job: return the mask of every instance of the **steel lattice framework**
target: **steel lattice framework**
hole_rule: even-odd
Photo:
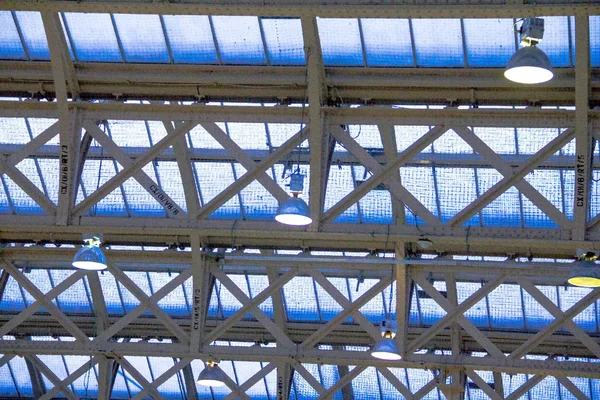
[[[98,399],[109,399],[116,369],[119,365],[143,387],[133,398],[163,399],[159,387],[175,374],[182,373],[189,399],[198,397],[190,363],[194,360],[260,361],[265,366],[245,382],[228,381],[229,398],[249,398],[246,391],[276,369],[278,399],[288,399],[292,374],[300,374],[323,400],[341,391],[345,400],[352,398],[351,381],[368,368],[375,368],[404,398],[419,399],[436,389],[449,399],[463,399],[468,379],[492,399],[518,399],[550,375],[577,399],[589,398],[570,378],[600,379],[600,335],[584,331],[573,319],[600,299],[600,288],[592,290],[564,311],[537,286],[563,286],[570,267],[560,262],[516,263],[518,257],[572,258],[578,248],[597,249],[600,216],[588,216],[594,162],[592,144],[599,136],[600,113],[592,108],[598,98],[595,75],[589,65],[589,16],[600,13],[598,4],[547,1],[540,5],[523,1],[372,1],[368,2],[278,1],[19,1],[0,2],[0,10],[40,11],[52,62],[0,61],[0,94],[29,100],[0,102],[0,118],[57,118],[56,122],[23,146],[1,145],[0,172],[11,179],[44,211],[44,215],[0,215],[0,298],[10,277],[34,298],[34,302],[16,314],[0,314],[0,368],[16,357],[25,357],[35,375],[43,374],[55,386],[38,398],[79,398],[70,385],[95,366],[98,371]],[[324,67],[316,17],[476,18],[531,16],[536,15],[575,15],[576,66],[559,71],[553,84],[531,91],[505,82],[498,69],[395,69]],[[301,18],[307,67],[257,67],[75,63],[71,60],[59,12],[90,12],[280,16]],[[315,222],[305,229],[284,227],[272,222],[208,218],[253,182],[258,182],[280,203],[289,195],[268,171],[291,158],[310,168],[308,201]],[[427,164],[456,167],[486,167],[497,171],[502,178],[446,222],[434,214],[402,184],[399,168]],[[77,244],[87,232],[103,232],[107,245],[158,246],[175,243],[190,250],[154,253],[131,250],[107,250],[108,273],[138,300],[140,305],[117,316],[108,313],[98,273],[77,271],[45,293],[27,276],[30,269],[69,269],[74,250],[45,244]],[[542,306],[554,320],[538,331],[482,328],[468,318],[469,311],[499,286],[515,285]],[[558,227],[552,228],[465,226],[466,222],[514,186]],[[371,347],[381,333],[360,309],[393,284],[402,360],[391,362],[373,359],[367,351],[349,351],[344,346]],[[306,323],[287,320],[282,289],[296,277],[308,277],[343,309],[328,321]],[[88,211],[131,177],[164,208],[166,218],[124,218],[93,215]],[[500,156],[475,134],[474,127],[557,128],[561,133],[531,155]],[[307,123],[280,146],[267,150],[243,150],[217,123],[264,123],[298,124]],[[572,220],[524,178],[532,171],[547,168],[574,170]],[[382,183],[392,196],[393,224],[336,223],[335,219]],[[238,163],[247,171],[211,200],[202,203],[195,183],[193,163],[205,161]],[[101,127],[104,120],[159,121],[167,135],[147,148],[120,147]],[[330,168],[336,164],[362,167],[372,175],[326,210],[324,204]],[[56,204],[16,166],[25,159],[59,158],[58,199]],[[183,184],[186,210],[166,194],[143,167],[156,160],[176,162]],[[85,160],[112,160],[122,167],[114,176],[76,203]],[[93,302],[93,314],[79,315],[63,311],[53,300],[85,279]],[[446,314],[436,322],[423,327],[408,323],[413,294],[417,287]],[[193,287],[192,311],[187,319],[171,316],[157,303],[187,282]],[[451,129],[480,157],[467,154],[445,157],[421,152]],[[207,310],[217,281],[242,305],[231,316],[209,319]],[[174,365],[150,383],[128,360],[136,355],[177,359]],[[62,380],[42,361],[41,355],[88,355],[90,360]],[[173,279],[149,296],[125,271],[158,271],[165,264]],[[357,299],[350,300],[330,282],[333,277],[373,278],[377,282]],[[366,149],[343,127],[353,125],[376,125],[384,148],[380,153]],[[432,380],[414,393],[393,373],[394,368],[432,370]],[[427,132],[399,153],[393,126],[429,125]],[[268,276],[268,286],[250,297],[231,280],[238,273]],[[186,144],[185,135],[199,125],[224,149],[192,149]],[[326,388],[304,364],[334,365],[339,369],[340,381]],[[530,374],[529,380],[506,396],[501,374]],[[434,242],[437,259],[421,258],[415,242],[425,234]],[[361,257],[310,256],[310,250],[369,252]],[[210,105],[210,101],[279,102],[277,107]],[[457,261],[452,255],[509,256],[503,261]],[[482,287],[463,298],[457,291],[458,282],[480,282]],[[445,104],[443,109],[399,109],[392,104]],[[254,342],[252,347],[212,345],[216,341]],[[406,224],[405,207],[423,222],[423,226]],[[69,338],[73,341],[28,340],[49,334]],[[529,106],[525,109],[486,109],[472,105]],[[575,138],[575,156],[557,153]],[[259,306],[270,299],[274,317],[268,316]],[[280,255],[277,249],[302,249],[297,256]],[[307,95],[307,108],[284,106],[302,101]],[[482,378],[481,370],[492,373],[493,383]],[[539,104],[574,108],[545,110]],[[259,249],[261,254],[243,254],[247,248]],[[150,343],[153,338],[169,338],[170,342]],[[339,105],[338,97],[358,107]],[[433,282],[445,282],[443,294]],[[145,104],[132,104],[123,99],[143,100]],[[93,139],[103,148],[89,147]],[[335,151],[336,144],[348,151]]]

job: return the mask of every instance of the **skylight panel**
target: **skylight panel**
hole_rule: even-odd
[[[244,214],[247,219],[259,219],[272,220],[276,215],[279,205],[276,199],[261,183],[256,180],[254,180],[241,191],[240,194],[244,210]],[[239,164],[235,163],[234,166],[238,179],[246,173],[246,169]],[[268,168],[265,172],[268,176],[272,176],[272,170]]]
[[[206,204],[233,183],[234,179],[232,167],[230,163],[207,163],[195,162],[197,177],[199,183],[199,187],[202,193],[204,202]],[[226,204],[210,216],[216,218],[239,218],[241,214],[239,198],[236,194]]]
[[[524,319],[521,299],[520,286],[512,284],[501,284],[487,296],[490,308],[489,313],[490,321],[492,329],[493,328],[524,329]]]
[[[552,17],[544,17],[544,34],[543,39],[538,46],[546,53],[550,60],[553,67],[567,67],[572,65],[570,55],[570,37],[568,17],[563,17],[556,16]]]
[[[569,183],[564,184],[561,180],[561,170],[540,169],[536,169],[525,176],[525,180],[531,184],[535,188],[559,210],[563,212],[564,204],[562,189],[563,187],[569,184]]]
[[[178,285],[175,289],[162,298],[158,303],[159,307],[166,312],[168,315],[178,317],[189,317],[190,315],[187,308],[186,299],[181,285]],[[148,274],[153,292],[154,294],[161,288],[177,277],[178,274],[163,272],[151,272]]]
[[[446,132],[439,138],[433,142],[433,149],[435,153],[456,154],[473,154],[473,150],[471,146],[464,141],[454,130],[450,129]]]
[[[17,214],[32,214],[36,215],[45,213],[43,209],[28,195],[8,176],[3,176],[2,179],[6,186],[7,195],[10,197],[11,203],[14,209]]]
[[[30,138],[26,122],[24,118],[0,118],[0,142],[8,144],[25,144],[29,142]]]
[[[132,177],[126,180],[123,184],[124,195],[127,200],[129,212],[130,212],[132,216],[165,216],[166,212],[160,203]],[[160,181],[157,179],[153,163],[151,162],[141,169],[155,182],[160,186]],[[123,169],[119,165],[119,171]],[[180,186],[179,191],[184,189]]]
[[[26,397],[33,398],[34,396],[32,387],[31,376],[27,367],[26,363],[25,358],[21,357],[15,357],[9,361],[12,370],[15,383],[21,397]]]
[[[367,66],[380,67],[410,67],[414,65],[414,60],[411,39],[409,21],[408,19],[381,19],[361,19],[361,26],[362,30],[367,62]]]
[[[50,55],[40,12],[18,11],[15,14],[22,33],[27,52],[31,60],[50,60]]]
[[[288,318],[293,321],[314,321],[319,320],[317,305],[312,279],[308,277],[300,277],[298,276],[293,278],[290,282],[283,287],[284,297],[284,301]]]
[[[499,154],[515,154],[516,152],[515,132],[514,128],[480,127],[474,127],[473,131],[478,138],[480,139],[496,153]]]
[[[211,17],[221,59],[221,62],[225,64],[265,64],[266,60],[264,46],[259,25],[258,18],[253,16],[213,16]]]
[[[116,174],[115,166],[113,160],[86,160],[82,173],[82,186],[87,196],[95,191]],[[119,186],[98,203],[91,208],[91,213],[96,213],[100,215],[123,216],[127,215],[127,210],[121,189]],[[83,196],[78,196],[78,202],[83,200]]]
[[[160,183],[160,189],[166,193],[181,209],[187,212],[187,207],[184,189],[184,185],[194,185],[194,182],[183,182],[177,162],[173,161],[156,161],[155,165]]]
[[[170,59],[159,15],[125,14],[114,14],[114,18],[118,34],[122,45],[126,62],[161,63],[169,63]]]
[[[461,25],[459,19],[411,19],[412,23],[417,60],[417,65],[421,67],[464,67],[465,64],[462,41]]]
[[[449,168],[437,167],[435,171],[437,179],[437,187],[441,213],[440,217],[444,223],[449,220],[476,199],[475,170],[472,168]],[[465,225],[479,225],[478,215],[475,215],[473,219]]]
[[[351,66],[365,66],[358,19],[353,19],[317,18],[318,28],[322,51],[324,65]]]
[[[565,286],[558,289],[559,302],[561,310],[565,312],[573,306],[580,300],[591,292],[592,289],[572,286]],[[573,321],[586,332],[598,332],[598,327],[596,317],[595,302],[591,302],[593,303],[573,318]]]
[[[264,123],[227,123],[227,131],[230,136],[238,146],[245,150],[268,150],[269,148]]]
[[[526,329],[536,331],[541,329],[554,320],[554,317],[527,292],[528,291],[523,290],[524,304],[526,324]],[[555,305],[557,305],[557,294],[556,287],[552,286],[535,286]]]
[[[9,368],[9,364],[8,363],[0,367],[0,396],[7,397],[19,397],[15,383],[11,375]],[[0,354],[0,358],[4,355]]]
[[[430,211],[437,216],[437,208],[436,199],[433,176],[433,169],[430,167],[402,167],[400,170],[402,183],[404,187],[426,207]]]
[[[81,278],[57,297],[61,310],[72,313],[81,314],[90,314],[93,312],[87,296],[83,280]],[[53,285],[55,287],[71,275],[75,271],[71,270],[49,270]]]
[[[512,56],[516,50],[515,43],[516,45],[513,23],[513,19],[463,19],[464,26],[465,42],[469,67],[504,67]]]
[[[395,128],[396,141],[398,150],[399,153],[405,150],[411,145],[427,133],[431,128],[427,126],[412,126],[396,125]],[[423,150],[422,153],[431,153],[433,147],[430,145]]]
[[[181,63],[218,64],[218,59],[209,18],[208,16],[192,15],[166,15],[162,17],[172,53],[174,62]]]
[[[304,44],[302,32],[301,20],[293,18],[287,19],[261,18],[260,22],[262,27],[269,60],[272,65],[301,65],[305,64]]]
[[[519,194],[518,190],[513,186],[493,201],[481,211],[482,221],[484,226],[521,226],[522,220],[521,218]],[[494,169],[480,168],[477,171],[480,195],[484,195],[486,191],[502,179],[502,175]]]
[[[327,210],[334,206],[344,197],[354,189],[354,178],[352,175],[351,166],[344,165],[339,167],[332,167],[329,172],[329,178],[326,191],[324,209]],[[338,222],[358,222],[358,212],[357,205],[353,204],[350,208],[346,210],[337,217],[335,221]]]
[[[590,16],[589,19],[590,41],[590,59],[592,67],[596,67],[600,66],[600,16]]]
[[[524,225],[525,227],[544,228],[558,228],[558,225],[551,219],[532,202],[526,197],[527,196],[522,195],[522,204]]]
[[[20,37],[11,12],[9,11],[0,11],[0,25],[2,28],[0,31],[0,59],[26,59],[26,57]]]
[[[392,204],[392,197],[388,190],[372,190],[359,200],[360,211],[363,223],[389,224],[393,223],[394,219]]]
[[[102,13],[64,13],[64,23],[68,27],[71,40],[76,54],[79,61],[118,62],[123,61],[114,29],[110,14]]]
[[[381,398],[382,395],[377,374],[375,367],[368,367],[355,378],[351,382],[354,398],[358,400],[370,400],[376,398]]]
[[[59,159],[51,159],[39,158],[35,160],[35,161],[43,180],[45,188],[50,199],[54,204],[58,204],[59,180]]]

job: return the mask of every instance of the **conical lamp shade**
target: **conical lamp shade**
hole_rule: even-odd
[[[506,78],[514,82],[525,84],[536,84],[546,82],[552,79],[554,75],[552,71],[552,65],[546,54],[540,49],[534,46],[523,47],[516,51],[509,61],[504,74]]]
[[[89,246],[85,245],[77,252],[73,260],[72,265],[76,268],[86,270],[103,270],[107,268],[106,262],[106,258],[101,249],[94,245]]]
[[[600,287],[600,266],[591,260],[582,260],[574,263],[570,274],[568,279],[568,283],[575,286],[584,287]]]
[[[312,221],[310,209],[306,203],[301,199],[295,196],[289,198],[282,203],[281,204],[275,219],[282,224],[296,226],[301,226],[310,224]]]
[[[378,341],[373,350],[371,355],[376,358],[386,360],[400,360],[401,358],[396,342],[392,338],[388,338],[384,337]]]
[[[217,387],[225,385],[225,379],[224,372],[215,364],[207,364],[204,370],[200,374],[198,378],[198,384],[205,386]]]

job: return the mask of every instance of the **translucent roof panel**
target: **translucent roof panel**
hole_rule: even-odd
[[[120,14],[114,14],[114,18],[116,29],[118,33],[125,57],[126,62],[136,62],[169,63],[170,59],[162,26],[161,18],[157,15],[142,15]]]
[[[590,40],[590,56],[591,66],[596,67],[600,66],[600,16],[589,16]]]
[[[301,65],[305,63],[304,44],[302,33],[302,28],[300,19],[293,18],[289,19],[261,18],[260,21],[262,28],[269,61],[273,65]]]
[[[469,67],[504,67],[515,51],[515,36],[513,32],[513,20],[509,19],[463,19],[467,59]]]
[[[218,58],[212,32],[209,16],[178,15],[165,15],[163,18],[165,29],[170,46],[174,63],[181,63],[218,64]]]
[[[346,19],[318,18],[317,20],[323,56],[323,61],[325,65],[347,66],[364,66],[365,64],[362,47],[361,36],[358,19]]]
[[[409,67],[414,65],[414,60],[410,32],[410,24],[408,19],[360,19],[361,23],[367,63],[367,66],[378,67]]]
[[[112,19],[110,14],[91,13],[64,13],[64,23],[69,30],[71,42],[78,60],[83,61],[118,62],[123,61],[119,48],[119,44],[113,26]]]
[[[417,61],[417,65],[423,67],[464,67],[465,63],[462,40],[461,23],[460,19],[440,19],[436,20],[428,19],[413,19],[412,24]]]
[[[17,21],[20,27],[27,53],[31,60],[50,60],[50,55],[40,12],[18,11],[15,13]]]
[[[568,17],[544,17],[544,34],[543,39],[539,45],[539,48],[543,50],[547,55],[552,63],[553,67],[566,67],[571,66],[575,63],[571,61],[570,49],[571,44],[570,40],[569,23]]]
[[[9,11],[0,11],[0,24],[3,28],[0,32],[0,59],[26,59],[26,55],[23,48],[20,37],[11,12]]]
[[[247,16],[214,16],[211,17],[217,43],[222,63],[227,64],[266,64],[266,59],[265,50],[262,38],[260,25],[257,17]]]

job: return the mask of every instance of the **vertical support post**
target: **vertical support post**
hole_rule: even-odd
[[[205,254],[202,254],[200,237],[195,234],[190,236],[191,241],[192,259],[193,298],[193,305],[190,340],[190,352],[194,354],[200,351],[200,345],[202,342],[202,336],[204,335],[205,323],[214,282],[214,277],[209,272],[209,261]]]
[[[289,398],[291,387],[291,381],[294,371],[291,365],[285,362],[277,362],[277,400],[288,400]],[[287,319],[283,302],[282,289],[280,289],[272,294],[272,299],[275,323],[280,327],[283,332],[287,335]],[[280,276],[278,267],[273,267],[267,266],[267,274],[269,282],[271,286]],[[269,255],[274,255],[273,250],[264,250],[260,252]]]
[[[307,83],[310,137],[310,188],[309,203],[313,220],[309,230],[318,231],[323,206],[325,191],[324,179],[326,181],[327,165],[326,158],[328,153],[327,146],[329,141],[324,129],[326,125],[321,108],[327,96],[325,80],[325,71],[323,63],[316,19],[312,17],[303,17],[301,21],[304,40],[304,47],[307,63]]]
[[[67,225],[75,197],[76,189],[74,188],[77,174],[75,170],[79,146],[81,125],[76,111],[69,111],[67,85],[67,77],[74,81],[72,64],[65,53],[68,49],[58,14],[49,12],[42,12],[42,19],[49,47],[52,70],[59,117],[60,152],[59,161],[59,194],[56,221],[56,225]],[[76,90],[72,88],[72,93]]]
[[[398,345],[399,351],[402,357],[406,356],[405,352],[407,348],[407,336],[410,312],[410,304],[412,297],[412,282],[410,274],[410,267],[405,263],[395,265],[396,295],[396,310],[397,328],[396,341]],[[405,252],[404,243],[400,246],[396,243],[396,258],[401,259],[405,259]]]
[[[353,389],[351,384],[346,384],[348,385],[343,386],[341,390],[342,394],[342,400],[352,400],[355,398],[353,393]],[[349,367],[346,365],[338,365],[337,367],[340,379],[342,379],[350,373]],[[344,351],[343,346],[337,345],[332,347],[335,350]]]
[[[109,327],[108,314],[105,301],[102,290],[99,277],[100,272],[94,271],[90,271],[87,276],[94,305],[94,310],[96,318],[97,335],[99,335]]]
[[[576,41],[575,96],[576,114],[575,118],[576,140],[576,155],[577,159],[575,179],[574,224],[572,240],[585,241],[586,231],[586,224],[588,215],[591,179],[592,148],[588,117],[589,103],[589,79],[590,75],[589,60],[589,17],[584,14],[580,14],[575,17],[576,21],[575,37]]]
[[[99,362],[98,391],[98,400],[110,400],[112,391],[112,363],[114,362],[108,359],[103,355],[99,355]]]
[[[380,132],[386,163],[393,163],[398,156],[398,152],[394,124],[384,123],[378,126]],[[405,217],[405,208],[403,203],[394,196],[391,197],[394,224],[404,224],[406,220]],[[401,183],[400,173],[398,170],[397,178]]]
[[[452,370],[452,390],[450,390],[450,400],[462,400],[464,396],[464,384],[466,380],[465,372],[460,370]],[[462,354],[462,346],[461,327],[455,320],[451,326],[451,341],[452,355],[457,358]],[[454,307],[458,307],[458,301],[456,281],[455,276],[451,273],[446,273],[445,278],[447,286],[447,294],[448,300]]]

